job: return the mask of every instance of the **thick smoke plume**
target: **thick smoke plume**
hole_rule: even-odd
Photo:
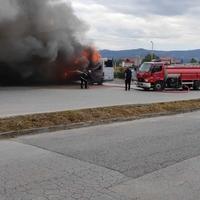
[[[80,42],[84,37],[87,27],[85,24],[76,17],[70,4],[63,1],[53,0],[0,0],[0,78],[0,83],[5,82],[31,82],[54,81],[58,80],[63,68],[67,66],[72,67],[72,60],[81,55],[81,53],[85,47]]]

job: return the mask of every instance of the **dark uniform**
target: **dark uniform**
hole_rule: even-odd
[[[88,87],[88,74],[84,72],[83,71],[80,75],[81,87],[81,89],[85,88],[86,90]]]
[[[132,72],[128,67],[125,71],[125,88],[126,92],[128,90],[130,90],[132,77]]]

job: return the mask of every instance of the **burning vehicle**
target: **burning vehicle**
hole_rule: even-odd
[[[80,73],[85,72],[88,74],[89,78],[89,82],[93,84],[95,83],[100,84],[102,84],[104,80],[104,75],[103,66],[101,62],[101,57],[98,51],[94,48],[89,47],[85,49],[84,49],[81,55],[78,59],[75,60],[75,64],[72,66],[76,66],[70,69],[72,70],[64,73],[67,75],[69,74],[70,75],[66,77],[66,80],[71,78],[73,80],[79,80],[80,74]],[[70,68],[66,68],[66,70],[68,69]],[[76,68],[76,70],[73,69]],[[71,76],[70,74],[71,72]]]
[[[2,0],[0,10],[0,85],[19,85],[42,84],[61,84],[78,79],[80,71],[90,71],[90,76],[91,82],[101,83],[103,79],[103,71],[99,62],[100,58],[98,51],[86,42],[85,36],[88,26],[75,15],[71,5],[67,2],[55,0],[14,0],[10,1],[6,0]]]
[[[99,59],[100,59],[100,56],[96,50],[92,48],[88,47],[82,52],[89,52],[86,54],[82,53],[75,58],[72,57],[71,61],[63,62],[64,58],[63,60],[59,55],[56,61],[50,63],[46,63],[46,60],[39,59],[33,58],[35,59],[30,62],[17,64],[20,66],[20,70],[11,64],[11,65],[1,62],[0,65],[0,85],[19,85],[52,84],[63,84],[79,80],[81,72],[85,72],[89,73],[89,81],[92,83],[102,84],[103,80],[103,69]]]

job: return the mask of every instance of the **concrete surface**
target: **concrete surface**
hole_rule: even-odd
[[[127,200],[127,198],[106,189],[128,179],[120,173],[104,168],[74,159],[66,156],[27,145],[25,145],[11,141],[0,141],[0,199],[3,200],[89,200]]]
[[[168,92],[146,92],[139,90],[135,90],[133,89],[129,92],[124,91],[123,87],[113,87],[116,86],[122,86],[119,84],[107,83],[107,86],[94,86],[87,90],[80,90],[78,85],[71,87],[58,86],[52,87],[30,87],[0,88],[0,117],[4,117],[8,116],[28,114],[34,113],[49,112],[68,110],[78,109],[92,107],[110,106],[114,105],[133,104],[137,104],[157,102],[180,100],[184,100],[200,98],[200,91],[192,91],[188,93]]]
[[[36,200],[40,199],[55,200],[89,200],[153,200],[199,200],[200,194],[200,128],[199,124],[200,118],[200,112],[179,115],[146,119],[135,121],[63,131],[32,136],[26,136],[18,138],[12,141],[0,141],[0,200]]]
[[[79,129],[69,130],[29,137],[23,137],[19,140],[28,144],[43,148],[52,151],[59,153],[100,166],[115,170],[129,177],[136,178],[152,172],[169,166],[190,158],[200,155],[200,128],[199,124],[200,118],[200,112],[171,116],[156,118],[145,119],[136,121],[120,123],[116,123],[108,125],[98,126]]]
[[[137,179],[132,180],[125,182],[110,189],[111,191],[116,192],[121,195],[122,194],[131,199],[148,200],[200,200],[200,175],[199,177],[200,171],[200,156],[195,158],[190,159],[177,164],[144,176]]]

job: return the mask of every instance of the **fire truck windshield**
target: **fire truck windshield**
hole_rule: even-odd
[[[151,65],[152,67],[151,63],[143,63],[139,69],[140,72],[149,72],[151,69]]]

